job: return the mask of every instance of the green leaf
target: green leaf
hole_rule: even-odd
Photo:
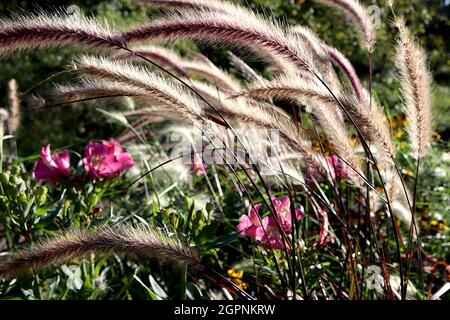
[[[202,298],[203,296],[201,290],[196,284],[189,282],[186,285],[186,294],[189,299],[193,300],[197,300]]]
[[[237,232],[231,232],[231,233],[221,236],[213,240],[208,244],[208,248],[215,248],[224,246],[234,241],[240,237],[240,234]]]
[[[46,214],[42,216],[37,219],[34,225],[34,227],[39,229],[47,227],[48,225],[52,223],[56,216],[61,212],[62,206],[61,204],[59,207],[52,209],[48,210]]]
[[[195,236],[195,241],[197,245],[201,245],[206,243],[211,239],[212,239],[216,231],[217,227],[217,225],[215,224],[211,224],[206,226],[205,226],[197,236],[196,238]]]
[[[28,203],[26,208],[23,213],[23,216],[26,217],[27,217],[27,216],[30,212],[34,204],[35,198],[36,197],[32,197],[30,201]]]
[[[160,299],[165,299],[169,296],[166,293],[151,275],[149,275],[149,279],[151,287],[153,291]]]

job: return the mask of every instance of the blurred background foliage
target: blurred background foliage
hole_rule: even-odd
[[[434,99],[435,126],[441,139],[447,141],[449,136],[450,120],[450,63],[448,34],[450,34],[450,2],[446,0],[427,0],[423,1],[393,0],[395,15],[403,15],[421,43],[428,51],[430,67],[433,72],[435,82]],[[79,105],[75,107],[64,106],[37,112],[24,112],[21,129],[18,135],[20,142],[18,146],[19,155],[24,156],[36,152],[40,145],[50,141],[58,147],[85,141],[94,138],[105,138],[113,134],[112,129],[92,107]],[[240,2],[262,13],[272,14],[283,23],[306,25],[316,32],[328,43],[338,48],[351,60],[362,79],[366,81],[368,66],[367,54],[359,47],[356,33],[347,23],[340,13],[307,0],[248,0]],[[20,90],[24,92],[33,88],[29,93],[35,93],[46,97],[55,82],[60,83],[73,79],[73,75],[64,73],[36,87],[43,80],[52,75],[65,70],[66,66],[77,53],[75,49],[45,50],[1,61],[0,71],[0,106],[6,104],[6,89],[8,80],[14,78],[18,81]],[[99,1],[95,0],[49,1],[24,1],[9,1],[0,3],[0,14],[8,16],[19,10],[31,11],[40,8],[47,10],[65,10],[72,5],[78,6],[86,15],[93,15],[115,26],[131,25],[147,20],[154,12],[129,0]],[[398,84],[395,78],[395,62],[393,58],[396,31],[392,23],[393,15],[385,0],[365,0],[365,5],[378,5],[382,10],[381,24],[377,32],[378,38],[373,60],[374,89],[382,104],[393,114],[398,112],[401,101],[398,92]],[[224,49],[201,46],[200,50],[217,64],[228,67]],[[33,107],[29,100],[23,99],[22,108]],[[259,64],[254,61],[253,66],[257,68]]]

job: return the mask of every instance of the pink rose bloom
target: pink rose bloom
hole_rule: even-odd
[[[109,141],[91,142],[86,146],[83,161],[85,169],[91,179],[96,179],[107,178],[119,174],[123,171],[133,166],[134,162],[130,154],[126,152],[118,142],[114,140]]]
[[[260,204],[254,206],[250,206],[248,211],[248,215],[243,215],[240,217],[240,221],[236,228],[237,232],[241,233],[241,235],[250,237],[254,238],[259,242],[264,236],[264,230],[267,226],[268,220],[267,218],[261,219],[259,215],[259,211],[261,206]]]
[[[61,150],[57,153],[52,155],[51,153],[50,144],[41,149],[41,158],[36,161],[33,171],[33,175],[37,181],[62,182],[66,181],[71,174],[69,169],[70,163],[70,158],[68,150]]]

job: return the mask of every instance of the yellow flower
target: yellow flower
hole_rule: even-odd
[[[248,288],[248,284],[243,281],[239,279],[235,279],[231,281],[234,283],[240,288],[244,290]]]
[[[445,225],[443,221],[431,220],[430,223],[431,229],[435,231],[436,232],[441,232],[450,230],[450,228],[449,227]]]
[[[441,135],[439,133],[435,133],[433,136],[433,139],[436,141],[441,141],[442,139]]]
[[[248,288],[248,287],[247,283],[242,280],[244,272],[243,270],[228,269],[227,273],[229,277],[228,280],[232,281],[235,285],[244,290]]]
[[[243,272],[244,274],[243,270],[241,270],[229,269],[227,272],[229,277],[237,279],[241,279],[243,276]]]
[[[396,133],[395,135],[397,139],[399,139],[403,137],[405,133],[404,132],[403,130],[399,129],[395,131],[397,132]]]
[[[391,125],[395,128],[402,127],[403,125],[404,127],[407,122],[407,120],[405,116],[403,115],[399,115],[401,116],[393,116],[390,121]]]

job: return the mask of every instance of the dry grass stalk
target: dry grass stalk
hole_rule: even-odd
[[[295,39],[275,24],[268,22],[248,10],[248,19],[244,20],[214,12],[183,13],[182,17],[174,14],[154,22],[146,26],[123,31],[120,36],[126,44],[158,39],[168,40],[183,39],[192,39],[200,41],[211,41],[215,43],[224,43],[249,48],[261,57],[276,66],[280,70],[287,71],[297,70],[306,75],[315,68],[311,63],[308,51],[297,46]]]
[[[23,51],[27,51],[40,48],[53,47],[59,47],[63,45],[73,45],[80,44],[87,45],[94,48],[101,48],[106,49],[116,47],[120,42],[108,28],[102,26],[94,20],[81,16],[76,18],[63,14],[48,14],[42,13],[37,15],[28,15],[16,16],[12,19],[2,19],[0,22],[0,56],[4,56],[14,52]]]
[[[333,47],[324,44],[323,48],[332,62],[345,74],[350,83],[352,89],[355,95],[360,102],[364,101],[363,87],[359,78],[352,64],[340,51]]]
[[[53,94],[57,100],[65,101],[67,102],[79,100],[100,98],[105,97],[145,97],[147,92],[138,88],[121,84],[119,85],[114,83],[89,81],[87,80],[79,85],[74,85],[58,86],[53,90]]]
[[[168,9],[189,10],[201,10],[218,11],[224,13],[232,14],[235,13],[235,8],[231,3],[215,0],[134,0],[138,3],[141,3],[146,5]]]
[[[239,90],[240,86],[235,79],[222,70],[218,68],[213,64],[209,62],[188,61],[184,60],[172,51],[164,48],[153,46],[142,46],[144,47],[132,48],[132,51],[137,54],[129,53],[121,54],[114,57],[115,60],[134,60],[143,61],[140,55],[160,64],[164,67],[186,78],[193,77],[197,77],[205,79],[215,85],[220,89],[233,92]]]
[[[311,47],[319,61],[318,61],[323,67],[322,73],[329,76],[325,80],[335,88],[339,88],[340,86],[334,83],[338,81],[336,75],[331,71],[326,71],[330,69],[329,61],[336,66],[345,74],[348,79],[355,94],[359,101],[363,102],[363,88],[360,80],[356,73],[352,64],[338,49],[328,45],[319,38],[316,34],[306,27],[300,26],[295,26],[292,30],[294,34],[300,37],[303,42]]]
[[[189,76],[202,78],[208,81],[215,86],[223,91],[228,92],[236,92],[240,90],[240,84],[233,78],[228,74],[222,70],[218,68],[213,65],[193,61],[191,62],[182,62],[182,67],[186,72]]]
[[[11,135],[14,135],[20,126],[21,118],[20,103],[17,80],[11,79],[8,83],[8,110],[10,116],[7,123],[8,126],[8,130]]]
[[[110,61],[104,58],[98,58],[89,56],[83,56],[74,66],[90,78],[133,87],[147,92],[147,99],[154,101],[154,103],[172,108],[177,109],[184,113],[187,118],[192,118],[193,123],[201,117],[201,108],[197,102],[185,89],[178,85],[171,83],[164,78],[149,72],[146,68],[138,67],[125,63],[119,63]]]
[[[372,102],[372,108],[370,108],[367,100],[363,104],[343,94],[336,94],[337,100],[326,90],[322,89],[314,84],[309,86],[307,81],[301,81],[297,78],[291,78],[296,80],[291,82],[289,76],[279,81],[268,82],[265,86],[255,86],[245,90],[238,95],[267,98],[276,96],[286,98],[299,98],[308,103],[312,102],[316,105],[327,106],[332,110],[339,112],[340,103],[352,118],[356,125],[366,137],[374,143],[378,150],[380,155],[377,160],[383,164],[392,165],[396,152],[390,131],[387,124],[384,120],[384,115],[379,106]]]
[[[172,51],[162,47],[154,46],[142,46],[140,47],[133,47],[132,49],[133,53],[127,52],[118,54],[112,57],[115,60],[133,60],[142,61],[141,55],[142,56],[165,67],[174,72],[184,77],[188,77],[184,70],[181,66],[181,60],[179,56]]]
[[[316,116],[330,140],[336,148],[340,156],[356,171],[350,170],[350,177],[355,185],[361,186],[362,182],[358,174],[363,174],[363,172],[360,161],[350,143],[349,134],[341,117],[341,110],[334,99],[330,97],[325,89],[321,91],[315,86],[306,82],[302,82],[295,78],[287,77],[283,77],[276,80],[268,82],[261,86],[257,85],[246,89],[239,94],[260,98],[275,97],[293,99],[297,98],[302,102],[306,104],[312,104],[312,111]]]
[[[356,0],[315,0],[325,5],[330,6],[337,8],[343,12],[343,14],[351,20],[356,28],[362,36],[362,42],[364,46],[370,53],[373,52],[376,38],[374,27],[372,23],[372,20],[366,8],[362,6],[360,2]]]
[[[250,82],[263,83],[264,79],[253,70],[247,63],[237,56],[230,51],[228,53],[230,64],[239,71],[240,71],[243,76]]]
[[[398,41],[398,45],[396,59],[396,64],[399,68],[401,82],[406,114],[409,120],[408,127],[408,131],[411,143],[412,154],[417,159],[425,156],[430,149],[432,138],[432,123],[431,100],[431,77],[427,65],[426,56],[424,52],[415,42],[408,29],[407,29],[403,20],[399,19],[396,23],[400,32],[400,37]]]
[[[51,265],[66,263],[76,259],[88,257],[93,253],[98,254],[109,252],[113,252],[131,256],[140,256],[155,259],[164,259],[173,263],[185,263],[192,267],[200,267],[200,261],[197,252],[173,236],[170,237],[150,227],[135,227],[126,225],[114,229],[105,227],[95,231],[73,231],[60,236],[45,240],[40,243],[22,251],[18,256],[7,259],[0,263],[0,277],[10,277],[23,272],[33,272]]]

